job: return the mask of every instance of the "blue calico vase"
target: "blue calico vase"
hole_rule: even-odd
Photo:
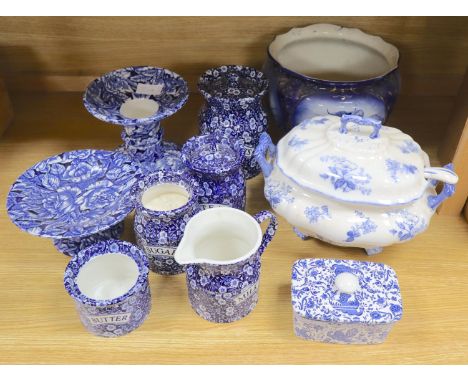
[[[124,143],[118,150],[127,154],[148,174],[159,170],[170,162],[174,160],[173,145],[163,140],[163,129],[161,125],[161,121],[177,112],[186,102],[188,98],[188,89],[186,81],[179,75],[167,69],[148,66],[133,66],[115,70],[105,74],[89,84],[83,97],[84,106],[95,117],[106,122],[122,126],[121,137]],[[167,155],[168,161],[164,160]]]
[[[269,101],[276,123],[286,132],[306,119],[318,116],[352,114],[382,121],[386,120],[399,93],[400,87],[400,78],[398,66],[399,52],[396,47],[377,36],[369,35],[358,29],[328,24],[315,24],[302,28],[295,28],[284,34],[277,36],[269,46],[263,70],[270,82]]]
[[[260,169],[253,155],[254,150],[258,143],[260,134],[267,130],[267,116],[262,107],[262,98],[268,88],[268,82],[263,73],[255,69],[249,67],[229,65],[207,70],[199,79],[198,88],[206,100],[206,104],[202,109],[199,117],[201,134],[205,134],[216,131],[220,131],[227,137],[235,138],[243,144],[245,150],[243,164],[246,179],[254,177],[260,173]]]
[[[117,240],[109,240],[96,243],[79,252],[67,265],[64,276],[64,285],[66,290],[75,301],[81,321],[88,331],[96,335],[106,337],[115,337],[128,334],[143,324],[151,309],[151,297],[148,279],[148,262],[146,257],[139,248],[130,243]]]
[[[205,209],[220,206],[228,206],[243,210],[245,209],[246,195],[246,185],[244,173],[242,169],[242,165],[244,150],[240,142],[225,137],[218,133],[212,133],[193,137],[186,142],[182,148],[182,159],[185,165],[189,170],[197,185],[196,189],[199,204]]]
[[[303,339],[323,342],[347,344],[374,344],[384,342],[394,324],[402,318],[402,300],[396,272],[386,264],[348,260],[320,259],[301,259],[294,263],[292,271],[292,288],[291,286],[294,325],[295,334]]]
[[[195,191],[195,181],[188,175],[179,175],[169,172],[160,171],[141,180],[136,184],[134,193],[135,197],[135,216],[134,227],[137,244],[145,253],[149,260],[149,267],[154,272],[165,275],[173,275],[183,273],[186,268],[174,262],[174,253],[184,233],[186,222],[201,209],[197,201],[197,195]]]

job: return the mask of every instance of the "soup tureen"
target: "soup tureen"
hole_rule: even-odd
[[[426,229],[432,215],[443,200],[453,194],[458,177],[452,170],[452,164],[439,168],[430,167],[428,156],[410,136],[395,128],[384,126],[378,121],[354,115],[320,116],[304,121],[283,137],[275,148],[267,133],[262,134],[255,156],[265,176],[265,195],[274,210],[294,226],[297,234],[302,238],[310,236],[338,245],[364,248],[369,255],[379,253],[384,246],[409,240]],[[438,195],[435,188],[439,180],[445,184]]]

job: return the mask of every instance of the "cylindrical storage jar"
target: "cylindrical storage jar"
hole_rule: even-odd
[[[138,328],[145,320],[151,309],[151,298],[148,280],[148,261],[143,252],[133,244],[117,240],[109,240],[100,242],[86,248],[73,257],[66,268],[64,278],[64,285],[66,290],[75,301],[80,318],[84,326],[92,333],[99,336],[112,337],[124,335]]]
[[[148,256],[150,269],[158,274],[172,275],[184,272],[185,268],[174,261],[173,255],[183,235],[186,224],[190,218],[200,211],[194,186],[194,181],[190,176],[164,172],[161,171],[146,177],[138,182],[135,188],[136,207],[134,227],[137,244]]]
[[[200,112],[200,130],[202,134],[218,131],[222,132],[225,136],[239,140],[245,148],[243,164],[243,169],[247,180],[259,174],[260,169],[253,155],[254,150],[258,143],[260,134],[267,130],[267,116],[262,107],[262,99],[268,88],[268,82],[263,73],[253,68],[241,66],[229,65],[207,70],[200,78],[198,84],[198,88],[206,100],[206,104]]]
[[[243,151],[242,143],[224,137],[218,133],[212,133],[193,137],[186,142],[182,148],[182,159],[190,171],[197,184],[198,203],[205,209],[223,205],[243,210],[245,209],[245,203],[246,187],[244,173],[242,169]]]

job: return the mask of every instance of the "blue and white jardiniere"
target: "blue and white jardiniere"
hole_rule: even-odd
[[[400,81],[398,66],[399,53],[396,47],[386,42],[380,37],[367,34],[357,29],[328,24],[315,24],[302,28],[294,28],[286,33],[277,36],[269,46],[266,61],[263,69],[270,82],[269,100],[272,111],[278,125],[287,131],[304,120],[319,115],[332,115],[353,114],[385,121],[399,93]]]
[[[395,271],[385,264],[347,260],[319,259],[302,259],[295,262],[292,269],[292,277],[291,294],[293,311],[294,329],[296,335],[305,339],[315,341],[348,344],[372,344],[384,342],[394,323],[400,320],[402,316],[402,303],[400,289]]]
[[[76,254],[82,249],[96,242],[112,238],[118,239],[123,230],[123,221],[133,208],[133,201],[131,197],[132,188],[140,176],[140,171],[131,159],[122,153],[102,150],[86,149],[62,153],[43,160],[24,172],[13,184],[7,198],[7,210],[11,221],[24,231],[37,236],[52,238],[57,249],[65,254],[72,256]]]
[[[227,207],[222,207],[203,211],[194,216],[188,223],[182,240],[175,254],[175,258],[178,263],[187,265],[186,274],[188,293],[192,307],[198,315],[209,321],[221,323],[233,322],[246,316],[253,310],[257,303],[261,258],[262,254],[275,234],[277,227],[276,217],[268,211],[262,211],[253,217],[243,211]],[[266,232],[263,234],[259,223],[267,219],[271,219]]]
[[[66,268],[64,278],[64,285],[66,290],[75,301],[81,321],[88,331],[98,336],[113,337],[124,335],[138,328],[145,320],[151,310],[151,298],[148,280],[148,262],[144,253],[136,246],[127,242],[116,240],[109,240],[97,243],[79,252],[69,263]]]
[[[157,171],[162,163],[155,162],[164,157],[167,149],[172,149],[165,146],[163,140],[163,130],[160,124],[161,120],[170,116],[179,110],[186,102],[188,98],[188,89],[186,81],[179,75],[167,69],[147,66],[134,66],[116,70],[105,74],[89,84],[83,98],[86,109],[94,116],[103,121],[123,126],[122,137],[124,144],[119,150],[129,154],[147,173]]]
[[[243,164],[246,179],[254,177],[260,173],[260,169],[253,156],[254,149],[258,143],[260,134],[267,130],[267,116],[262,107],[262,98],[268,87],[268,82],[263,73],[253,68],[241,66],[228,65],[207,70],[199,79],[198,88],[206,100],[206,104],[200,112],[200,130],[202,134],[220,131],[226,136],[240,141],[245,149]]]
[[[365,248],[368,254],[377,254],[385,246],[409,240],[426,229],[433,214],[443,200],[453,194],[458,177],[452,170],[451,164],[441,168],[430,167],[428,156],[412,138],[395,128],[384,126],[378,121],[351,115],[316,117],[302,122],[281,139],[276,148],[266,133],[261,138],[255,154],[265,176],[265,196],[274,210],[296,228],[296,232],[302,238],[310,236],[338,245]],[[445,183],[441,193],[437,194],[435,188],[437,181]]]
[[[182,148],[182,158],[185,165],[195,180],[196,184],[196,190],[198,197],[198,201],[203,208],[211,208],[224,205],[244,210],[246,199],[246,184],[242,165],[244,149],[240,142],[225,137],[221,134],[215,133],[197,136],[188,140]]]
[[[136,209],[134,227],[137,244],[148,256],[150,269],[158,274],[172,275],[184,272],[185,267],[178,264],[174,259],[174,253],[183,235],[187,222],[201,209],[197,201],[197,196],[194,188],[195,182],[191,177],[186,175],[182,177],[175,174],[160,171],[152,175],[146,177],[138,182],[134,191]]]

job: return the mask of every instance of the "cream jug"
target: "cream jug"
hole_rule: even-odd
[[[182,265],[187,265],[186,275],[189,298],[194,311],[205,319],[214,322],[222,323],[235,321],[244,317],[253,310],[258,300],[258,290],[261,256],[263,252],[275,234],[277,227],[277,219],[270,211],[262,211],[253,217],[243,211],[229,207],[220,207],[202,211],[189,220],[183,237],[174,255],[176,261]],[[259,223],[267,219],[271,219],[266,232],[263,234]]]

